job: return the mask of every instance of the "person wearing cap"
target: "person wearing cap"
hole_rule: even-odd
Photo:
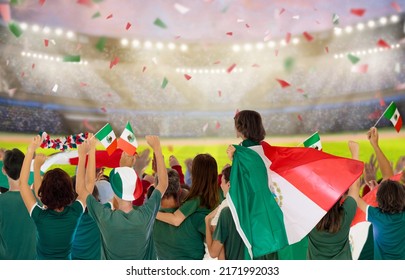
[[[102,237],[102,258],[109,260],[139,260],[156,259],[156,254],[154,247],[152,236],[152,232],[156,215],[159,209],[162,196],[166,191],[168,184],[168,177],[164,162],[160,141],[158,136],[146,136],[146,141],[153,150],[155,154],[159,179],[159,183],[149,199],[141,206],[136,208],[132,205],[132,201],[137,199],[142,193],[142,187],[140,180],[132,166],[134,165],[135,157],[127,155],[124,151],[122,154],[119,167],[112,169],[109,176],[114,195],[116,201],[117,209],[113,210],[103,205],[94,198],[89,191],[84,190],[89,214],[96,222],[100,230]]]

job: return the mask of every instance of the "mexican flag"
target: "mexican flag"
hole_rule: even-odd
[[[95,134],[95,136],[102,144],[106,149],[109,155],[111,155],[117,148],[117,140],[114,132],[110,124],[108,122],[106,125]]]
[[[307,147],[313,148],[317,150],[322,150],[322,146],[319,134],[317,133],[319,132],[316,132],[309,137],[303,142],[304,146]]]
[[[394,102],[391,102],[391,103],[386,110],[384,114],[384,117],[390,120],[397,132],[399,132],[402,126],[402,117],[401,117],[397,108]]]
[[[133,156],[136,152],[138,145],[136,138],[134,134],[131,126],[129,122],[127,122],[126,126],[119,139],[118,140],[118,148],[122,149],[124,151],[129,155]]]
[[[362,162],[329,154],[313,149],[308,149],[300,147],[276,147],[262,141],[261,144],[249,147],[235,146],[236,150],[234,155],[230,180],[231,187],[228,194],[229,204],[238,231],[248,250],[249,258],[255,258],[278,250],[287,245],[296,243],[303,239],[350,186],[361,176],[364,166]]]

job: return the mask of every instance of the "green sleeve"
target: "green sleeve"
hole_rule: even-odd
[[[188,200],[183,203],[180,207],[179,209],[186,218],[195,212],[199,207],[200,203],[200,199],[198,198],[193,198],[195,199]]]

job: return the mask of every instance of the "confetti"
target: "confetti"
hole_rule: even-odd
[[[284,61],[284,70],[287,72],[291,72],[294,66],[295,61],[294,60],[292,57],[287,57]]]
[[[168,83],[168,80],[165,76],[162,82],[161,88],[164,89],[166,88],[164,87],[166,87]]]
[[[276,79],[276,80],[280,85],[283,89],[284,88],[291,86],[290,85],[289,83],[285,81],[280,79]]]
[[[241,23],[245,21],[244,19],[237,19],[237,23]]]
[[[48,39],[44,39],[44,43],[45,47],[48,47],[49,43],[49,40]]]
[[[80,87],[84,87],[89,85],[88,84],[84,82],[80,82]]]
[[[384,99],[382,98],[380,98],[379,102],[381,107],[385,107],[386,105],[386,103]]]
[[[184,14],[188,13],[190,10],[190,9],[180,4],[176,3],[175,2],[174,7],[179,13]]]
[[[386,48],[390,49],[391,48],[389,44],[384,41],[385,40],[379,39],[381,40],[378,40],[377,44],[379,47]]]
[[[286,10],[283,8],[282,8],[279,13],[279,15],[282,15]]]
[[[32,69],[36,68],[35,67],[35,64],[32,64]]]
[[[131,23],[129,22],[127,22],[126,27],[126,28],[124,29],[129,30],[131,26]]]
[[[231,36],[233,35],[233,32],[227,32],[226,35]]]
[[[350,53],[347,55],[347,56],[349,60],[350,60],[352,64],[355,64],[361,60],[359,58],[355,56]]]
[[[100,110],[105,113],[107,113],[107,109],[105,107],[101,107]]]
[[[302,116],[299,114],[298,113],[297,117],[300,122],[304,121],[303,120]]]
[[[19,25],[18,24],[14,22],[10,22],[8,25],[9,29],[14,35],[14,36],[18,38],[19,37],[21,36],[23,32]]]
[[[43,6],[46,1],[47,0],[39,0],[40,7],[41,6]]]
[[[103,52],[105,48],[106,40],[106,38],[104,37],[100,37],[95,46],[98,51]]]
[[[110,69],[112,69],[112,67],[113,67],[119,63],[119,58],[117,57],[115,57],[114,60],[113,59],[110,63]]]
[[[356,73],[360,73],[364,74],[367,73],[368,69],[368,64],[360,64],[362,65],[353,66],[352,68],[352,72]]]
[[[269,41],[271,38],[271,34],[267,31],[265,34],[265,36],[263,40],[265,42]]]
[[[145,66],[143,66],[142,72],[144,73],[146,71],[147,67]]]
[[[113,14],[111,14],[107,16],[106,19],[111,19],[113,16]]]
[[[97,18],[101,16],[100,12],[97,12],[93,14],[91,18],[93,18],[91,19]]]
[[[52,92],[56,93],[58,89],[58,84],[55,84],[52,89]]]
[[[222,62],[218,60],[219,61],[216,61],[212,64],[220,64]]]
[[[246,28],[250,28],[250,25],[246,23],[246,25],[245,23]]]
[[[401,64],[398,62],[396,62],[394,69],[395,72],[399,74],[401,71]]]
[[[158,58],[154,57],[153,56],[152,61],[156,66],[158,64],[157,59]]]
[[[366,10],[364,9],[351,9],[350,12],[352,14],[360,17],[363,16]]]
[[[332,22],[334,25],[338,25],[339,23],[339,16],[337,14],[333,14],[332,18]]]
[[[218,96],[221,97],[222,95],[222,91],[220,90],[218,90]]]
[[[8,23],[11,19],[10,7],[8,3],[0,3],[0,14],[3,19],[4,22]]]
[[[163,29],[167,28],[167,26],[160,18],[156,18],[154,22],[154,26],[155,25],[161,28],[165,28]]]
[[[255,63],[255,65],[254,63],[251,67],[259,68],[261,66],[259,65]]]
[[[205,132],[206,132],[206,131],[208,127],[208,123],[207,123],[203,126],[202,131]]]
[[[303,34],[305,38],[308,42],[310,42],[314,39],[313,38],[308,32],[303,32]]]
[[[301,88],[297,88],[297,92],[302,93],[304,93],[304,90]]]
[[[221,125],[220,125],[219,121],[216,121],[216,126],[215,127],[216,129],[220,129]]]
[[[328,46],[325,46],[324,48],[326,53],[330,53],[329,52]]]
[[[17,89],[18,88],[11,88],[13,89],[8,89],[8,95],[11,97],[13,97]]]
[[[393,7],[398,13],[402,11],[400,6],[399,5],[396,1],[392,1],[394,2],[391,2],[391,7]]]
[[[63,61],[66,62],[80,62],[80,55],[67,55],[63,57]]]
[[[94,132],[97,130],[91,125],[90,125],[89,121],[86,119],[84,119],[83,122],[83,126],[90,132]]]
[[[291,39],[291,33],[289,32],[287,32],[285,40],[288,45]]]
[[[300,16],[298,15],[296,15],[292,17],[292,19],[299,20]]]
[[[78,4],[85,5],[89,7],[93,6],[93,4],[91,0],[77,0],[76,4],[77,3]]]
[[[193,77],[191,75],[185,74],[184,73],[184,77],[188,80],[189,80]]]
[[[228,66],[227,73],[231,73],[236,66],[235,62],[234,64],[232,64],[229,68]]]

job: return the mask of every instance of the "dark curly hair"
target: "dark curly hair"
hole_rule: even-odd
[[[73,203],[77,196],[72,183],[71,177],[63,170],[59,168],[55,168],[46,172],[44,176],[40,187],[38,191],[38,195],[44,205],[46,205],[48,209],[59,209],[67,206]]]
[[[395,214],[404,211],[405,207],[405,186],[399,182],[390,180],[386,180],[382,182],[378,188],[376,195],[377,202],[379,207],[383,213]]]
[[[24,159],[25,156],[23,152],[18,149],[14,148],[15,149],[5,151],[3,162],[3,167],[6,173],[10,178],[14,180],[18,180],[20,176],[21,169]]]
[[[242,134],[246,138],[252,140],[256,142],[260,142],[265,139],[266,133],[264,127],[263,127],[261,115],[258,112],[250,110],[243,110],[235,115],[234,120],[236,130]]]

